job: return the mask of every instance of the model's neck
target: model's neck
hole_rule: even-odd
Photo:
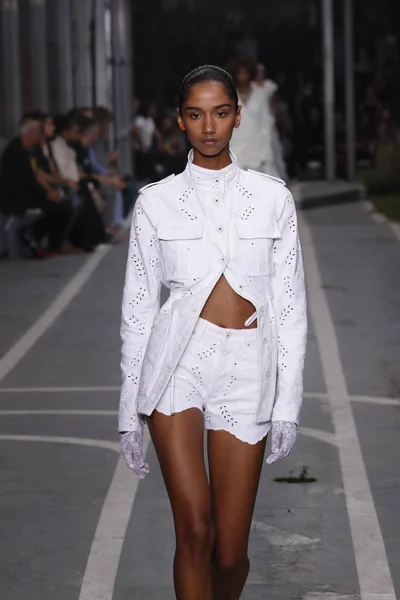
[[[213,170],[220,170],[226,167],[232,163],[231,157],[229,152],[229,148],[228,148],[216,156],[207,156],[200,153],[194,149],[193,156],[193,164],[202,168]]]

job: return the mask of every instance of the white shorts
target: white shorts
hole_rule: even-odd
[[[257,328],[240,330],[223,328],[200,318],[186,349],[171,378],[155,410],[168,416],[191,408],[199,408],[204,414],[205,428],[215,430],[226,430],[239,439],[250,444],[255,444],[266,436],[270,428],[270,422],[256,424],[256,415],[260,390],[260,368],[258,332]]]

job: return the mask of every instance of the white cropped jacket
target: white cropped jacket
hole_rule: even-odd
[[[122,386],[119,416],[119,431],[134,431],[139,427],[141,415],[150,415],[156,406],[191,336],[202,309],[214,286],[223,273],[232,288],[255,306],[258,324],[260,361],[258,408],[254,418],[257,423],[277,420],[298,422],[302,400],[303,374],[307,327],[304,276],[294,200],[283,182],[255,172],[240,170],[232,154],[232,163],[221,171],[211,171],[193,165],[191,154],[184,172],[142,189],[135,206],[132,222],[122,307],[121,337],[122,341]],[[171,290],[168,300],[160,309],[161,283]]]

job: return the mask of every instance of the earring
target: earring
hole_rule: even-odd
[[[179,128],[182,130],[180,131],[185,131],[185,126],[181,123],[179,123]]]

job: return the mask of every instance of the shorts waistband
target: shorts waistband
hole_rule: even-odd
[[[243,340],[255,340],[258,336],[258,328],[234,329],[221,327],[204,319],[199,318],[194,331],[194,336],[206,334],[211,335],[219,339],[227,338]]]

